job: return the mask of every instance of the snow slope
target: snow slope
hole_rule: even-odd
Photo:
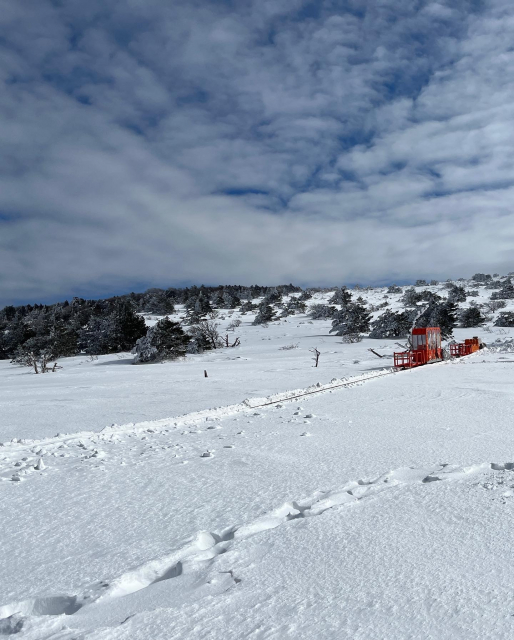
[[[143,424],[31,442],[5,443],[0,450],[2,503],[7,506],[0,524],[2,564],[0,631],[22,638],[469,638],[512,637],[514,579],[510,570],[514,484],[512,355],[488,351],[454,363],[439,364],[256,409],[248,406]]]
[[[514,352],[508,330],[484,328],[477,333],[493,347],[464,359],[431,365],[411,371],[390,373],[395,341],[367,340],[350,346],[327,334],[331,324],[296,316],[267,327],[250,327],[251,317],[234,333],[242,338],[242,347],[188,358],[185,362],[134,367],[128,353],[90,361],[83,357],[64,359],[62,371],[38,376],[4,362],[0,363],[0,489],[3,510],[0,520],[0,635],[32,640],[284,639],[430,639],[511,638],[514,632],[513,577],[511,567],[514,496]],[[309,347],[321,349],[320,368],[313,369]],[[373,305],[381,301],[384,291],[362,292]],[[457,339],[476,334],[477,330],[456,330]],[[385,356],[381,360],[368,351],[370,346]]]
[[[64,367],[56,373],[36,376],[30,369],[12,365],[7,361],[0,361],[0,439],[53,436],[58,432],[75,432],[85,430],[97,430],[107,425],[156,419],[239,402],[246,398],[266,396],[278,392],[307,386],[315,382],[328,383],[331,379],[354,375],[392,365],[392,353],[400,349],[394,340],[365,340],[360,344],[344,345],[339,337],[329,334],[331,321],[311,320],[305,315],[292,316],[268,326],[252,326],[254,314],[242,315],[236,311],[222,314],[219,320],[221,334],[232,320],[239,318],[243,324],[230,337],[240,336],[242,346],[187,357],[185,361],[134,367],[129,353],[97,357],[95,361],[83,356],[59,360]],[[486,331],[490,326],[476,330],[455,330],[457,340],[477,333],[487,344],[510,334],[510,329]],[[384,301],[386,289],[354,292],[375,306]],[[400,294],[390,294],[387,299],[392,310],[403,310]],[[316,346],[321,352],[319,368],[313,372],[310,350]],[[307,304],[325,303],[330,297],[330,293],[318,293]],[[479,298],[469,298],[464,307],[474,300],[480,303],[485,301],[492,292],[481,288]],[[441,286],[423,287],[445,296],[447,291]],[[384,356],[381,360],[369,352],[372,347]],[[179,309],[172,319],[178,320],[184,310]],[[147,317],[148,324],[153,324],[157,317]],[[373,313],[374,318],[383,313],[384,309]],[[295,349],[282,349],[295,344]],[[208,378],[204,378],[204,370],[208,371]]]

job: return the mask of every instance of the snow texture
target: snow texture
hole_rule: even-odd
[[[184,360],[136,368],[128,355],[63,359],[63,370],[43,376],[0,362],[0,487],[2,503],[1,535],[0,635],[32,640],[301,639],[430,639],[511,638],[513,633],[512,517],[514,508],[514,393],[512,384],[514,344],[507,330],[485,327],[456,331],[458,339],[477,334],[490,346],[472,356],[397,373],[391,369],[395,340],[368,340],[350,345],[329,334],[331,319],[311,321],[303,314],[267,326],[253,326],[250,313],[233,335],[241,335],[242,347],[195,355]],[[308,349],[317,346],[322,353],[318,370],[313,368]],[[376,305],[383,292],[361,292]],[[316,294],[310,304],[326,303],[329,296]],[[385,357],[379,359],[368,351],[369,346]],[[298,349],[279,349],[294,342]]]

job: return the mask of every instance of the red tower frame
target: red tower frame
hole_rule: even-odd
[[[415,328],[412,330],[411,343],[412,348],[409,351],[394,353],[394,366],[400,368],[410,368],[442,360],[443,356],[441,342],[441,332],[439,327],[427,327],[425,328]]]

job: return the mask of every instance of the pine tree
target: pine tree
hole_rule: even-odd
[[[272,288],[266,293],[262,302],[267,304],[268,305],[274,304],[278,303],[282,301],[282,295],[276,288]]]
[[[356,303],[350,303],[345,306],[334,314],[332,325],[331,333],[335,332],[339,336],[353,335],[368,332],[370,328],[370,322],[371,316],[363,305]]]
[[[466,291],[464,287],[459,285],[454,285],[449,289],[448,300],[455,303],[465,302],[467,296]]]
[[[405,292],[402,298],[403,304],[408,307],[413,307],[423,300],[423,295],[421,292],[417,292],[413,287],[409,287]]]
[[[514,286],[509,278],[509,280],[507,280],[499,291],[495,292],[491,295],[491,300],[495,300],[514,299]]]
[[[266,324],[274,319],[274,311],[272,307],[268,304],[264,300],[259,307],[259,311],[254,320],[252,324],[255,325]]]
[[[416,320],[416,327],[440,327],[441,331],[441,338],[446,339],[452,338],[453,330],[457,325],[457,315],[458,307],[454,302],[446,301],[446,302],[430,304]]]
[[[371,324],[372,330],[368,337],[375,339],[400,338],[408,336],[412,326],[416,312],[399,312],[387,311],[381,315]]]
[[[466,328],[476,327],[479,326],[485,322],[485,319],[482,315],[478,307],[474,306],[463,310],[460,316],[460,321],[461,327]]]
[[[221,289],[217,291],[212,299],[212,306],[219,309],[224,308],[225,302],[223,292]]]
[[[191,339],[183,330],[179,323],[170,321],[167,316],[148,329],[146,336],[137,340],[136,345],[133,351],[135,353],[134,364],[144,363],[159,362],[169,360],[173,360],[185,356],[189,344]]]
[[[194,313],[202,317],[213,311],[212,307],[209,300],[206,295],[205,295],[201,291],[195,302],[194,307]]]
[[[352,295],[344,285],[342,288],[336,289],[333,295],[328,302],[329,305],[335,304],[345,306],[349,304],[352,299]]]
[[[309,312],[309,316],[313,319],[328,319],[333,318],[337,310],[336,307],[322,304],[315,304],[310,307]]]
[[[82,349],[88,353],[96,355],[129,351],[133,348],[137,340],[146,334],[146,325],[143,318],[135,314],[130,303],[125,300],[117,300],[112,311],[107,315],[93,316],[84,329],[80,332],[79,343]]]
[[[493,326],[504,327],[514,327],[514,312],[501,312],[498,317]]]
[[[233,294],[229,291],[224,291],[223,296],[224,308],[233,309],[237,307],[241,304],[241,300],[237,296]]]
[[[256,307],[251,301],[250,299],[242,304],[240,308],[240,312],[245,314],[245,313],[253,311]]]

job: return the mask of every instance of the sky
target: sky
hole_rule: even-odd
[[[183,3],[160,0],[0,0],[0,297],[0,304],[57,300],[77,294],[88,297],[183,284],[275,284],[291,282],[305,286],[405,282],[421,278],[443,279],[514,270],[514,3],[507,0],[321,0],[189,0]]]

